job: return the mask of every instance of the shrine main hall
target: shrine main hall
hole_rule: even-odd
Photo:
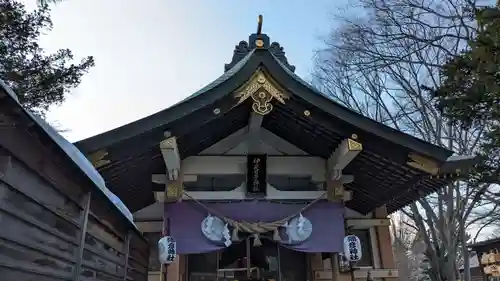
[[[398,280],[398,274],[392,249],[388,215],[438,190],[465,175],[474,162],[473,157],[458,157],[451,151],[416,138],[379,123],[337,103],[297,76],[281,45],[262,32],[261,21],[258,30],[235,47],[231,61],[224,66],[220,77],[179,103],[154,114],[99,135],[80,141],[75,144],[91,161],[105,180],[109,189],[119,197],[133,213],[135,224],[148,238],[151,249],[149,280],[188,281],[225,281],[254,279],[274,281],[296,281],[351,280],[350,265],[356,268],[352,274],[355,279],[366,280],[368,274],[376,280]],[[349,234],[356,235],[361,243],[361,252],[356,263],[350,264],[344,254],[344,237]],[[157,242],[164,236],[172,237],[176,246],[166,264],[159,264]]]

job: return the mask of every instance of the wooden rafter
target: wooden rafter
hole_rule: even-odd
[[[362,144],[358,142],[352,138],[348,138],[343,140],[340,144],[334,151],[327,161],[327,166],[329,174],[329,178],[333,180],[338,180],[342,175],[342,171],[362,150]]]
[[[327,198],[332,201],[340,199],[341,200],[346,199],[344,185],[353,181],[354,177],[351,175],[343,175],[343,169],[362,151],[362,145],[353,138],[347,138],[342,141],[332,154],[327,161],[326,180]]]
[[[173,180],[173,181],[177,180],[179,176],[180,164],[181,161],[178,150],[176,137],[172,136],[160,142],[160,147],[169,180]]]
[[[170,136],[169,132],[165,133],[165,135],[167,138],[160,143],[160,149],[164,160],[166,172],[165,176],[165,185],[167,200],[176,200],[182,198],[183,182],[183,176],[181,170],[181,160],[178,149],[177,140],[175,136]]]

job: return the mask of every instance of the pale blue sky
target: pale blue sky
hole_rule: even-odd
[[[70,48],[76,56],[93,55],[97,65],[83,78],[83,82],[72,94],[66,103],[49,114],[49,121],[54,121],[69,132],[64,133],[70,141],[82,139],[130,122],[163,109],[181,100],[223,74],[223,66],[231,60],[234,47],[239,41],[248,39],[248,35],[256,30],[257,16],[262,13],[264,17],[263,31],[284,47],[290,63],[296,65],[298,74],[307,79],[311,70],[314,51],[322,46],[320,36],[325,35],[332,26],[331,13],[341,5],[341,1],[316,0],[312,1],[288,0],[256,0],[250,1],[232,0],[134,0],[67,0],[53,7],[54,30],[42,38],[42,45],[50,51],[60,48]],[[24,0],[28,7],[33,7],[35,0]]]

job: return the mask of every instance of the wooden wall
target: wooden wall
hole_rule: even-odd
[[[72,165],[48,142],[34,134],[18,127],[0,125],[0,279],[8,281],[54,281],[58,280],[105,281],[147,281],[149,250],[147,242],[142,235],[127,222],[124,216],[117,212],[101,193],[75,169],[68,168]]]

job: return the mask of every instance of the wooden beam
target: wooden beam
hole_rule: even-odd
[[[256,154],[261,152],[260,149],[260,131],[264,116],[256,113],[255,112],[251,112],[249,120],[248,130],[247,145],[248,145],[247,152],[249,154]]]
[[[380,218],[376,219],[347,219],[346,222],[346,226],[350,228],[359,229],[365,229],[373,227],[384,226],[388,227],[391,223],[390,224],[390,219],[386,218]]]
[[[201,152],[200,155],[222,155],[236,147],[241,143],[245,141],[247,137],[248,129],[248,125],[227,137]]]
[[[449,157],[445,163],[439,168],[438,175],[434,175],[433,177],[440,178],[455,178],[457,179],[461,177],[467,177],[473,168],[480,163],[479,162],[480,158],[476,156],[464,156],[454,155]]]
[[[181,169],[181,159],[179,154],[177,140],[175,136],[171,136],[169,131],[164,134],[167,138],[160,143],[160,149],[164,160],[167,178],[165,180],[165,194],[167,200],[178,200],[182,198],[183,182],[183,175]]]
[[[166,195],[164,191],[160,191],[162,192],[154,192],[154,195],[155,201],[161,203],[166,202]]]
[[[136,224],[141,222],[145,222],[162,221],[163,217],[164,207],[163,203],[157,202],[149,206],[138,211],[133,213],[134,217],[134,221]],[[372,214],[364,215],[360,214],[354,210],[344,207],[344,213],[345,213],[344,217],[347,218],[352,219],[371,218]],[[370,235],[376,239],[376,235],[372,234]],[[371,245],[376,245],[377,241],[376,241]],[[188,199],[183,199],[186,200]]]
[[[246,193],[246,189],[244,187],[244,182],[242,185],[235,189],[231,191],[189,191],[185,193],[188,195],[183,195],[182,199],[185,200],[222,200],[220,199],[229,200],[243,200],[247,199]],[[265,199],[270,200],[313,200],[318,198],[324,195],[325,191],[281,191],[276,189],[268,184],[267,189],[267,194]],[[155,192],[155,199],[159,202],[165,202],[165,192]]]
[[[92,192],[88,192],[85,196],[82,201],[84,208],[81,213],[79,225],[80,227],[78,246],[78,248],[75,265],[73,271],[73,281],[79,281],[81,276],[82,267],[84,260],[83,256],[85,247],[85,241],[88,229],[88,220],[90,213],[90,208],[92,196]]]
[[[372,278],[392,278],[397,279],[399,276],[399,270],[394,268],[390,269],[368,269],[362,268],[354,271],[354,275],[355,279],[362,279],[366,280],[369,271]],[[332,280],[332,273],[330,269],[315,269],[314,272],[315,280]]]
[[[346,138],[348,139],[343,140],[340,144],[334,151],[330,157],[327,162],[327,167],[329,175],[328,178],[334,180],[338,180],[342,175],[342,171],[362,150],[362,144],[351,138]]]
[[[345,194],[344,185],[353,181],[354,177],[351,175],[343,175],[343,169],[362,151],[362,144],[356,141],[352,138],[344,139],[334,151],[327,161],[325,175],[326,181],[327,197],[329,201],[333,201],[344,200]]]
[[[158,184],[162,184],[164,185],[170,182],[170,181],[167,174],[152,174],[152,183]]]
[[[409,153],[408,158],[407,165],[416,169],[423,171],[432,175],[436,175],[439,171],[439,167],[437,162],[429,158],[419,155],[415,153]]]
[[[245,174],[246,160],[246,156],[194,156],[186,158],[182,161],[183,175],[220,175]],[[296,175],[311,176],[313,181],[318,182],[325,182],[325,160],[319,157],[297,156],[268,156],[267,161],[267,168],[268,174],[275,175]]]
[[[256,113],[255,112],[251,112],[249,120],[248,131],[250,132],[254,132],[259,131],[262,125],[263,120],[264,116]]]
[[[126,244],[124,245],[125,255],[125,261],[124,265],[123,270],[124,271],[122,280],[125,281],[127,281],[128,271],[129,263],[131,248],[131,243],[132,233],[130,232],[128,232],[126,240]]]
[[[162,155],[164,159],[166,170],[170,180],[174,181],[178,179],[181,165],[181,159],[179,155],[176,137],[174,136],[168,136],[170,135],[167,131],[166,135],[168,138],[164,140],[160,143],[160,147]]]
[[[284,139],[279,137],[273,133],[263,128],[261,128],[260,132],[260,136],[262,141],[286,155],[303,156],[307,156],[308,154],[296,146],[292,144],[288,141]]]
[[[344,202],[346,202],[352,200],[353,194],[353,192],[349,190],[344,190],[343,194],[343,198],[342,198]]]
[[[152,174],[152,183],[165,185],[166,184],[175,183],[175,181],[172,181],[168,179],[168,175],[164,174]],[[183,180],[183,182],[195,182],[198,180],[198,176],[196,175],[184,175]]]
[[[352,191],[346,191],[344,187],[344,184],[346,184],[350,183],[354,181],[354,176],[352,175],[340,175],[341,176],[337,179],[328,179],[328,177],[326,181],[327,199],[331,201],[337,201],[341,200],[344,201],[348,201],[352,199]],[[339,171],[339,175],[341,172],[342,171]]]
[[[246,143],[248,138],[249,126],[247,126],[239,130],[222,140],[201,152],[199,155],[223,155],[236,148],[241,144]],[[273,148],[277,151],[281,153],[278,154],[280,155],[307,156],[308,154],[294,145],[262,127],[260,127],[259,134],[260,141],[265,144]],[[245,153],[241,153],[238,155],[242,155]]]
[[[136,225],[139,230],[140,231],[144,233],[162,232],[163,230],[163,222],[161,221],[138,221],[140,222],[135,222]]]

